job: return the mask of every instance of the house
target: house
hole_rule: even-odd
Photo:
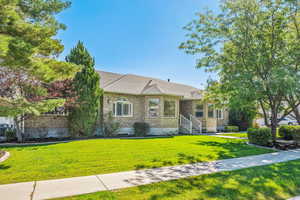
[[[176,134],[180,132],[187,133],[215,132],[219,129],[222,129],[228,122],[228,114],[227,110],[217,110],[212,103],[203,101],[202,91],[191,86],[158,79],[130,74],[121,74],[101,71],[97,71],[101,77],[100,84],[104,91],[102,99],[101,114],[104,121],[108,113],[112,113],[113,117],[122,125],[118,134],[133,134],[133,124],[136,122],[144,122],[150,124],[150,135],[157,135]],[[68,124],[66,114],[62,112],[53,113],[25,120],[25,133],[32,137],[40,136],[55,137],[64,136],[68,135]],[[96,135],[102,135],[102,120],[99,121]]]
[[[0,117],[0,124],[4,124],[13,125],[14,123],[12,118],[6,117]]]

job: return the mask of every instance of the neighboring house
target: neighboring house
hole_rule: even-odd
[[[6,117],[0,117],[0,124],[4,124],[13,125],[14,123],[12,118]]]
[[[228,112],[225,110],[216,110],[213,104],[202,101],[202,91],[196,88],[190,86],[157,79],[130,74],[120,74],[108,72],[98,71],[100,75],[100,86],[104,89],[104,94],[102,98],[101,115],[105,119],[110,111],[116,120],[122,124],[118,134],[133,134],[133,124],[136,122],[147,122],[150,126],[150,131],[149,135],[157,135],[176,134],[180,131],[186,133],[215,132],[219,129],[222,129],[228,122]],[[30,119],[25,121],[25,132],[33,137],[43,133],[40,132],[47,132],[48,137],[67,136],[67,120],[64,113],[57,114],[53,113]],[[99,119],[97,135],[102,135],[101,123],[104,120]]]

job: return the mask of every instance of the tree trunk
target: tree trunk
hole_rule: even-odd
[[[275,144],[276,140],[277,129],[278,121],[277,117],[278,117],[276,110],[272,109],[271,120],[271,129],[272,139],[273,145]]]
[[[276,141],[277,127],[277,123],[271,123],[271,127],[272,139],[273,145],[274,145]]]
[[[293,109],[293,110],[295,117],[296,120],[299,125],[300,125],[300,115],[299,108],[297,107]]]
[[[22,143],[24,139],[23,136],[22,130],[20,126],[20,122],[18,117],[15,117],[14,120],[14,122],[16,130],[17,141],[21,143]]]

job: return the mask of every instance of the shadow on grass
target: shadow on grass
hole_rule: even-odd
[[[176,158],[171,160],[162,160],[157,158],[153,159],[150,163],[144,164],[135,165],[135,169],[138,170],[149,168],[156,168],[165,166],[169,166],[185,164],[190,164],[194,163],[205,162],[215,160],[226,159],[253,155],[261,153],[268,153],[274,151],[268,151],[264,149],[259,149],[255,147],[248,146],[247,144],[236,141],[214,142],[216,141],[198,141],[190,145],[197,145],[206,146],[208,152],[200,152],[196,154],[188,154],[180,152],[178,153]]]
[[[167,139],[174,138],[174,136],[152,136],[140,137],[136,137],[132,136],[134,137],[123,137],[123,138],[121,137],[117,139],[126,140],[145,140],[154,139],[152,140],[157,139]]]
[[[151,163],[149,164],[140,164],[135,166],[135,169],[138,170],[150,168],[157,168],[165,166],[169,166],[185,164],[189,164],[193,163],[204,162],[208,160],[206,159],[210,159],[210,156],[208,155],[205,156],[201,154],[195,155],[190,155],[183,153],[178,153],[177,156],[176,160],[169,160],[153,159]]]
[[[59,144],[64,144],[69,142],[52,142],[54,143],[42,144],[32,144],[28,143],[20,144],[13,145],[15,144],[9,145],[4,145],[0,146],[2,148],[8,149],[13,148],[18,148],[22,149],[33,148],[33,150],[37,150],[39,146],[40,147],[44,147],[51,146]]]
[[[229,172],[225,172],[177,180],[153,184],[151,185],[138,187],[139,192],[147,196],[149,200],[172,199],[187,197],[184,199],[219,199],[226,200],[239,199],[243,200],[247,199],[281,199],[286,199],[300,194],[300,167],[299,169],[300,160],[294,161],[267,166],[245,169]]]
[[[11,168],[10,167],[10,166],[2,164],[0,164],[0,170],[3,170]]]

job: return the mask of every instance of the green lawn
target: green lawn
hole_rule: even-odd
[[[226,134],[221,134],[227,136],[241,137],[247,138],[247,133],[224,133]]]
[[[20,147],[0,148],[3,150],[9,151],[11,155],[9,159],[0,164],[0,184],[39,180],[62,178],[115,172],[172,165],[176,165],[186,163],[199,162],[230,158],[259,154],[271,152],[272,151],[246,145],[243,140],[220,138],[209,136],[177,136],[179,137],[152,139],[100,139],[76,141],[66,143],[47,145]]]
[[[79,196],[60,199],[63,200],[145,200],[284,200],[296,196],[300,194],[300,160],[282,163],[266,166],[243,169],[235,171],[218,173],[165,182],[119,190],[112,192],[101,192]]]

